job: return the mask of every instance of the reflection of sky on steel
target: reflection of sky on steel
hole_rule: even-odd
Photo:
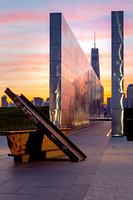
[[[118,30],[120,38],[121,38],[121,42],[123,42],[122,34],[122,30],[119,28]]]
[[[119,58],[119,60],[122,60],[121,56],[122,44],[120,44],[118,52]]]
[[[120,76],[123,76],[122,70],[123,68],[123,60],[121,60],[120,69]]]
[[[121,79],[119,83],[120,87],[120,93],[123,93],[124,92],[123,87],[124,76],[119,79]]]
[[[118,27],[120,27],[119,17],[118,12],[116,12],[117,22]]]
[[[121,131],[123,136],[124,132],[124,110],[122,110],[121,113],[121,128],[122,130]]]
[[[120,27],[119,29],[118,27],[119,36],[121,38],[121,42],[123,42],[122,31],[121,33],[122,29],[121,31],[121,26],[120,24],[118,12],[116,12],[117,18],[117,22],[119,28]]]
[[[57,85],[57,87],[54,93],[55,93],[56,97],[55,102],[56,107],[55,108],[54,119],[54,123],[55,125],[58,124],[56,125],[61,124],[61,114],[60,116],[61,113],[59,103],[60,105],[60,98],[61,94],[60,87],[60,79],[62,78],[59,77]]]
[[[121,110],[122,108],[121,113],[121,121],[122,127],[121,125],[122,129],[122,134],[124,134],[124,108],[123,104],[124,100],[124,95],[123,93],[120,100]]]

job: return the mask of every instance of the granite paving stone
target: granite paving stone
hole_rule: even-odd
[[[35,199],[37,195],[25,195],[11,194],[0,194],[0,200],[34,200]]]
[[[42,194],[46,195],[45,194],[49,195],[50,194],[54,196],[54,195],[57,196],[57,195],[62,196],[65,194],[68,189],[69,188],[66,188],[58,187],[59,188],[55,187],[57,188],[53,187],[55,188],[49,187],[38,187],[26,186],[28,187],[24,186],[18,190],[17,191],[16,193],[19,194]]]
[[[33,200],[62,200],[63,198],[63,196],[55,195],[45,194],[45,196],[43,195],[37,195],[35,199]]]
[[[63,200],[71,200],[69,199],[74,200],[79,200],[83,199],[88,189],[88,186],[84,185],[85,186],[81,185],[75,185],[71,186],[71,187],[67,192],[63,198]]]
[[[95,176],[94,176],[84,200],[98,200],[96,199],[105,200],[109,199],[113,200],[117,200],[128,199],[128,200],[133,199],[133,178],[132,174],[133,170],[133,143],[129,142],[127,142],[126,137],[120,137],[114,138],[115,137],[111,138],[105,150],[99,166],[97,168]]]

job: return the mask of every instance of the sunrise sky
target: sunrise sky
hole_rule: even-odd
[[[133,0],[70,0],[20,0],[0,0],[0,97],[4,95],[4,90],[8,87],[18,94],[22,93],[31,100],[34,97],[42,97],[45,101],[49,94],[49,12],[62,12],[80,45],[90,61],[90,53],[94,43],[93,38],[94,31],[96,31],[96,45],[99,49],[100,57],[100,67],[101,81],[104,87],[105,96],[104,101],[106,102],[107,97],[111,96],[111,11],[122,10],[124,11],[124,37],[125,35],[124,44],[124,72],[125,76],[124,83],[125,93],[128,84],[133,83]]]

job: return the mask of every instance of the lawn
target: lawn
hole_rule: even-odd
[[[33,129],[37,129],[37,128],[24,114],[18,107],[11,107],[5,108],[7,107],[1,107],[0,110],[0,134],[4,131],[11,131],[20,130]],[[48,118],[49,118],[49,107],[47,106],[43,107],[38,107],[39,110]]]

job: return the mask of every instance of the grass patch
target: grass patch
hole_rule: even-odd
[[[13,131],[18,130],[33,129],[37,129],[37,128],[29,118],[25,116],[23,112],[17,107],[11,107],[5,108],[7,107],[1,107],[0,110],[0,134],[4,131]],[[47,106],[43,107],[38,107],[39,110],[48,118],[49,118],[49,107]]]

